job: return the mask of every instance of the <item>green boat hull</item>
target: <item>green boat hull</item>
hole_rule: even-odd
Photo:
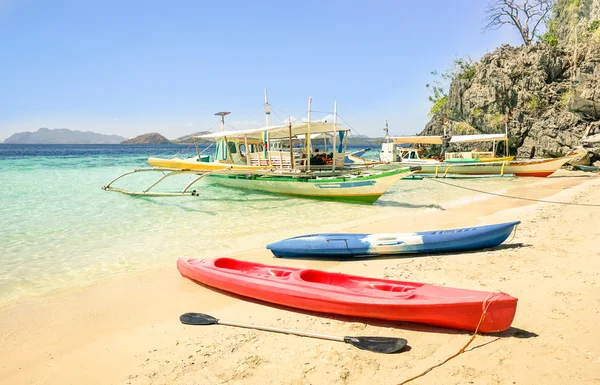
[[[250,174],[225,173],[217,173],[207,176],[207,180],[212,183],[223,186],[283,195],[324,200],[329,200],[353,203],[372,204],[396,182],[409,174],[409,167],[399,169],[359,175],[350,175],[342,177],[298,177]]]

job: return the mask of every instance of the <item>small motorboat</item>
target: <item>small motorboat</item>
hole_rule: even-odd
[[[362,277],[316,270],[273,266],[227,258],[208,260],[179,258],[177,264],[178,269],[182,276],[211,287],[268,302],[309,311],[386,320],[415,322],[438,326],[472,331],[476,329],[482,317],[483,309],[487,309],[485,318],[478,329],[482,332],[499,332],[509,328],[516,313],[517,299],[505,293],[459,289],[419,283]]]
[[[415,253],[445,252],[471,250],[495,247],[505,241],[520,221],[465,228],[408,233],[353,234],[349,233],[305,235],[286,239],[267,245],[276,257],[299,258],[329,258],[362,257]]]

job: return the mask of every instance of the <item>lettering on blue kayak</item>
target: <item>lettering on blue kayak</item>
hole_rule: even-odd
[[[355,187],[370,186],[375,184],[375,181],[358,181],[356,182],[332,183],[320,184],[316,184],[317,187],[322,188],[348,188]]]

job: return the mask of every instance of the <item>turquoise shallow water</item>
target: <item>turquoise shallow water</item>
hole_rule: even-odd
[[[203,181],[196,188],[200,193],[198,197],[139,198],[103,191],[101,187],[119,174],[134,168],[147,167],[147,156],[170,156],[178,152],[190,154],[192,150],[183,146],[55,145],[0,145],[0,228],[2,244],[0,251],[0,304],[23,297],[45,293],[55,289],[74,286],[155,267],[174,265],[178,256],[211,257],[236,252],[287,237],[326,228],[330,230],[399,214],[418,215],[424,210],[437,210],[442,206],[457,205],[472,200],[476,194],[444,185],[435,185],[430,181],[400,181],[373,206],[357,205],[277,196],[215,186]],[[524,179],[505,178],[478,180],[461,180],[454,183],[490,191],[501,191],[515,184],[524,183]],[[148,186],[157,175],[135,175],[120,185],[130,187]],[[191,180],[191,176],[182,176],[171,185],[181,187]]]

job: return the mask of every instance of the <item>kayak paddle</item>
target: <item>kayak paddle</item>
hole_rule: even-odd
[[[380,337],[367,337],[363,336],[355,337],[350,336],[341,337],[286,329],[227,321],[220,320],[209,315],[200,313],[186,313],[180,316],[181,323],[189,325],[209,325],[216,324],[275,332],[329,340],[348,343],[360,349],[380,353],[390,354],[398,352],[405,348],[407,344],[407,340],[402,338]]]

